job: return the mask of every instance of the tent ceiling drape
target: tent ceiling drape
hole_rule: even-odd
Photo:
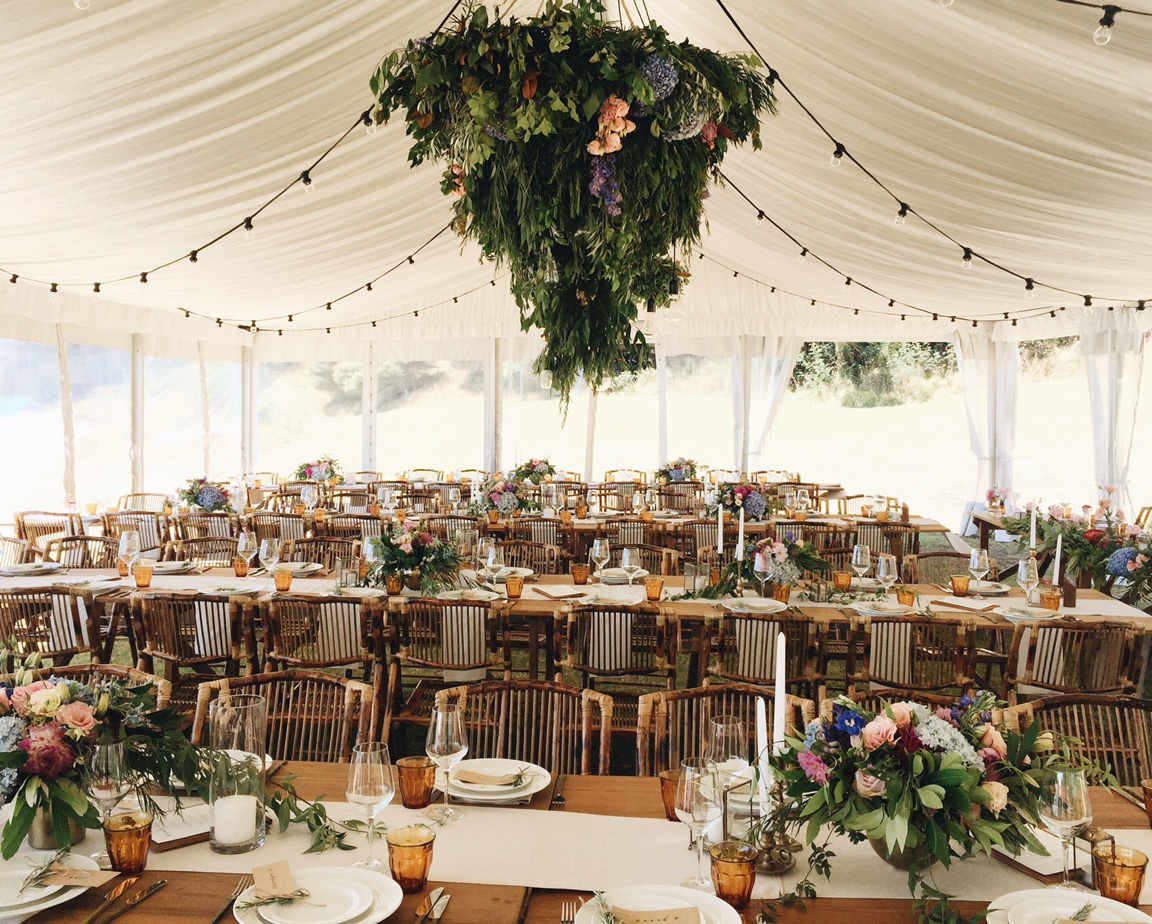
[[[0,334],[18,336],[18,317],[176,337],[183,331],[236,346],[249,335],[184,318],[175,308],[276,328],[320,328],[316,334],[259,335],[272,351],[334,328],[333,339],[513,336],[517,315],[498,273],[447,233],[367,292],[308,313],[404,259],[445,225],[449,214],[434,164],[409,170],[402,124],[396,121],[369,138],[360,127],[316,170],[314,194],[294,188],[256,219],[253,240],[237,234],[148,280],[107,283],[181,256],[242,219],[307,166],[372,103],[366,83],[380,54],[435,27],[451,4],[426,0],[385,4],[361,0],[173,4],[164,0],[95,0],[83,14],[67,2],[0,1],[0,101],[8,123],[0,139],[0,267],[26,279],[0,288]],[[1022,273],[1081,293],[1134,299],[1152,295],[1152,21],[1121,15],[1109,46],[1093,45],[1094,11],[1043,0],[961,0],[948,9],[927,0],[846,0],[818,5],[769,0],[730,0],[729,9],[770,63],[837,138],[902,198],[962,243]],[[795,333],[810,339],[949,339],[948,317],[1002,319],[1002,312],[1067,305],[1054,322],[1046,313],[997,335],[1013,339],[1075,332],[1080,299],[1041,292],[1025,302],[1022,283],[982,265],[962,271],[959,249],[911,217],[903,228],[892,222],[898,206],[851,164],[829,166],[833,143],[784,95],[778,116],[767,120],[764,151],[737,150],[724,165],[734,183],[803,244],[858,281],[942,315],[942,321],[899,322],[901,311],[809,259],[799,265],[796,245],[762,222],[732,188],[715,189],[678,337]],[[716,3],[647,0],[647,10],[672,33],[720,50],[749,50]],[[27,278],[83,284],[56,301]],[[790,310],[747,276],[781,288],[811,310]],[[400,315],[375,331],[339,325]],[[103,304],[88,297],[97,280],[105,282]],[[123,312],[118,303],[153,310]]]

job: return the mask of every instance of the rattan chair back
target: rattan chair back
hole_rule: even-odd
[[[509,567],[529,568],[537,574],[554,575],[560,573],[560,550],[554,545],[524,540],[513,540],[497,544],[503,551],[505,565]]]
[[[13,565],[27,563],[30,559],[32,545],[31,541],[9,537],[0,537],[0,567],[5,567]]]
[[[12,657],[23,657],[36,653],[54,665],[66,664],[82,652],[94,660],[99,660],[99,626],[81,597],[71,595],[66,589],[51,587],[0,589],[0,642],[7,646]],[[3,669],[10,669],[12,665],[2,665]]]
[[[173,539],[222,538],[234,537],[239,533],[240,519],[238,515],[225,512],[215,512],[211,513],[194,513],[178,514],[169,518],[169,525]]]
[[[948,586],[952,574],[968,575],[970,556],[960,552],[941,551],[908,555],[903,559],[902,576],[905,583],[920,583]],[[999,577],[998,561],[990,557],[989,562],[990,570],[986,579],[994,581]]]
[[[859,688],[896,687],[922,691],[965,690],[971,685],[975,667],[975,629],[973,620],[964,619],[953,622],[927,620],[917,614],[906,616],[871,617],[855,615],[851,617],[848,636],[846,670],[847,689],[850,694]]]
[[[337,559],[348,561],[357,560],[361,553],[361,541],[357,538],[339,538],[328,536],[290,540],[282,544],[280,558],[281,562],[310,562],[323,565],[325,569],[330,571],[336,568]]]
[[[39,511],[23,511],[14,514],[14,522],[17,538],[29,541],[34,546],[43,548],[47,540],[72,535],[82,535],[84,531],[82,522],[77,514]]]
[[[102,521],[104,535],[118,540],[127,531],[136,530],[139,534],[141,552],[161,549],[167,539],[167,531],[164,516],[159,513],[144,511],[122,511],[103,514]]]
[[[1130,694],[1136,692],[1136,680],[1142,676],[1144,631],[1127,623],[1111,622],[1072,623],[1064,620],[1020,621],[1015,626],[1005,674],[1004,698],[1012,705],[1022,698],[1053,693]]]
[[[168,495],[157,493],[131,493],[119,497],[117,504],[118,509],[124,511],[145,511],[162,514],[171,502]]]
[[[258,512],[247,515],[247,527],[255,533],[257,540],[261,541],[265,539],[276,538],[283,541],[291,539],[304,539],[307,534],[307,523],[304,516],[291,513],[278,513]]]
[[[706,670],[705,686],[712,679],[762,685],[775,684],[777,639],[781,633],[785,638],[785,683],[792,689],[800,689],[812,698],[822,694],[827,672],[826,659],[828,623],[804,614],[789,611],[775,614],[745,613],[726,613],[705,619],[700,634],[700,659]]]
[[[170,541],[166,546],[162,558],[166,561],[189,561],[194,563],[197,568],[231,568],[237,553],[237,539],[226,537],[204,537]]]

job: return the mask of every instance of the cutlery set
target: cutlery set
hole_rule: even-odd
[[[103,914],[131,887],[138,881],[139,877],[129,877],[115,886],[112,890],[105,894],[105,898],[101,905],[86,917],[80,924],[92,924],[98,920],[103,924],[112,921],[142,902],[153,894],[167,885],[167,880],[160,880],[136,892],[127,899],[125,904],[106,915]]]

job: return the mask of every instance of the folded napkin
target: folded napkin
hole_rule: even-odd
[[[497,775],[487,774],[467,769],[459,769],[452,776],[453,781],[479,785],[507,786],[516,783],[522,776],[518,773],[508,773]]]
[[[610,912],[620,924],[700,924],[702,914],[698,908],[692,907],[657,910],[634,911],[613,906]]]
[[[539,594],[550,599],[560,599],[577,598],[586,596],[586,592],[578,590],[564,590],[550,591],[540,586],[533,589]]]
[[[995,601],[977,601],[970,598],[958,598],[954,596],[945,596],[936,598],[930,598],[928,602],[932,606],[943,606],[978,613],[983,613],[997,608],[1002,604]]]

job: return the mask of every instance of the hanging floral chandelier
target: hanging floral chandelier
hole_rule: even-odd
[[[703,205],[729,145],[749,141],[759,149],[759,115],[775,109],[771,88],[752,57],[721,54],[670,40],[662,27],[623,28],[603,20],[600,0],[549,1],[538,17],[492,21],[483,5],[467,10],[452,26],[385,56],[371,81],[379,124],[399,108],[405,113],[412,166],[430,159],[445,163],[441,190],[454,200],[455,228],[462,238],[476,240],[486,257],[507,268],[524,329],[540,328],[546,341],[535,371],[552,373],[553,387],[566,399],[579,374],[595,389],[617,372],[640,366],[647,344],[634,325],[639,305],[652,310],[668,304],[688,278],[686,257],[698,241]]]

